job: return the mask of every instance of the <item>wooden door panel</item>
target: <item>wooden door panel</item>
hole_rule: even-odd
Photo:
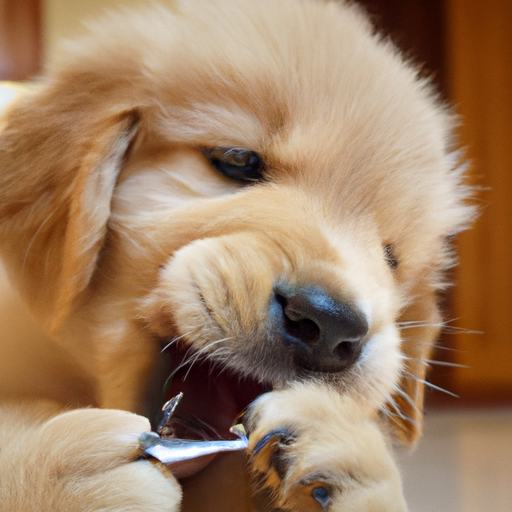
[[[7,80],[24,80],[40,71],[41,54],[40,7],[39,0],[0,0],[0,79]]]
[[[448,0],[446,13],[447,25],[447,70],[450,95],[464,119],[460,132],[462,144],[468,146],[468,156],[472,163],[472,182],[484,189],[478,194],[482,213],[472,230],[460,237],[459,245],[461,262],[457,274],[457,284],[453,298],[453,312],[461,327],[482,331],[483,334],[458,334],[454,344],[459,351],[457,361],[472,368],[454,370],[454,386],[462,396],[470,398],[512,397],[512,31],[512,3],[508,0],[497,0],[488,3]]]

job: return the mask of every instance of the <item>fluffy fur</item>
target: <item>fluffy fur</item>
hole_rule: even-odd
[[[441,324],[436,295],[444,285],[442,271],[451,263],[449,239],[466,225],[472,213],[451,146],[452,119],[434,97],[430,87],[387,41],[380,40],[358,8],[341,3],[304,0],[192,0],[112,15],[90,28],[90,34],[70,45],[65,55],[38,87],[12,109],[0,139],[0,250],[12,284],[59,349],[59,357],[74,360],[65,400],[150,415],[166,398],[157,392],[168,373],[159,351],[173,339],[181,353],[188,350],[196,369],[200,359],[259,386],[278,388],[298,380],[312,380],[386,416],[398,438],[410,444],[419,436],[426,365]],[[358,362],[339,373],[302,372],[273,328],[268,307],[276,281],[299,288],[316,287],[334,299],[354,305],[369,325]],[[246,148],[258,152],[265,164],[264,180],[247,186],[224,177],[211,165],[201,149],[218,146]],[[53,354],[32,377],[38,384],[29,390],[16,375],[5,387],[4,395],[43,395],[64,400],[53,367]],[[95,414],[124,433],[117,411],[65,413],[63,419]],[[43,437],[46,457],[57,456],[50,437]],[[81,433],[92,440],[105,434],[94,428]],[[13,414],[32,422],[29,406]],[[391,247],[399,266],[390,265],[385,247]],[[66,501],[52,510],[82,510]],[[16,357],[30,360],[33,350],[19,351]],[[99,456],[99,473],[112,466]],[[6,412],[1,424],[19,423]],[[71,483],[77,467],[65,466]],[[234,399],[225,407],[234,413],[239,402]],[[192,402],[202,394],[200,389],[189,392]],[[172,481],[163,493],[177,492]],[[32,510],[23,500],[17,509]]]
[[[327,509],[334,512],[357,511],[406,512],[400,476],[392,456],[385,425],[380,425],[374,411],[366,409],[347,396],[341,395],[334,390],[302,384],[263,395],[251,406],[250,419],[254,427],[250,448],[253,453],[260,442],[258,453],[253,456],[253,467],[257,474],[263,478],[263,487],[269,488],[279,509],[297,512]],[[324,489],[316,500],[312,491],[319,488]]]

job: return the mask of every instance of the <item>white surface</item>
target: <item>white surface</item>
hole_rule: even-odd
[[[9,86],[3,85],[0,81],[0,118],[5,108],[12,102],[12,100],[17,96],[17,91],[13,88]]]
[[[512,409],[502,410],[447,412],[427,412],[425,423],[425,434],[416,452],[399,456],[404,481],[405,492],[410,512],[512,512]]]

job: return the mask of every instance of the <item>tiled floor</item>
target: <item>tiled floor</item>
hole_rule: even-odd
[[[405,484],[405,490],[410,512],[512,512],[512,409],[498,410],[462,411],[453,412],[429,411],[426,416],[425,435],[416,451],[399,457]]]

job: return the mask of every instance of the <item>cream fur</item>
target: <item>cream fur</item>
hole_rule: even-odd
[[[120,410],[80,409],[63,412],[55,403],[47,402],[28,403],[4,407],[2,413],[2,428],[0,432],[0,466],[1,470],[0,499],[0,511],[33,511],[40,510],[84,512],[96,511],[121,512],[132,510],[143,510],[148,512],[177,511],[181,500],[181,490],[170,474],[148,461],[134,461],[138,445],[137,438],[143,432],[149,430],[149,423],[145,418]]]
[[[88,35],[71,44],[45,80],[9,112],[8,122],[0,137],[0,251],[12,285],[55,345],[32,336],[27,343],[8,348],[9,360],[28,360],[41,350],[43,365],[30,376],[36,383],[31,390],[23,376],[15,376],[1,388],[4,396],[45,396],[62,402],[149,413],[144,391],[163,341],[181,337],[180,343],[242,375],[283,387],[299,377],[266,323],[269,295],[277,278],[295,285],[321,287],[334,298],[351,302],[366,314],[370,327],[363,353],[356,365],[342,374],[317,376],[327,390],[334,387],[351,401],[387,416],[396,437],[409,445],[420,435],[424,380],[429,357],[441,324],[436,295],[444,285],[443,270],[453,263],[447,239],[465,227],[472,215],[451,140],[452,118],[391,44],[378,38],[359,9],[342,3],[305,0],[182,0],[168,8],[156,5],[143,11],[112,14],[91,27]],[[92,451],[82,455],[98,461],[97,474],[110,497],[108,471],[141,473],[141,481],[155,477],[145,493],[167,496],[180,496],[173,480],[158,476],[147,464],[117,464],[134,442],[118,442],[105,458],[93,459],[105,435],[100,427],[82,432]],[[201,147],[238,146],[257,151],[266,163],[266,182],[245,187],[222,176],[205,160]],[[105,409],[57,415],[56,422],[91,414],[110,432],[123,429],[119,414]],[[17,493],[15,481],[0,491],[22,510],[33,510],[33,502]],[[33,422],[30,405],[10,412],[10,405],[1,417],[9,433],[15,416]],[[392,244],[400,265],[393,271],[385,261],[383,246]],[[78,488],[76,505],[64,497],[52,510],[82,511]],[[55,374],[53,362],[70,373],[65,394]],[[42,438],[41,453],[57,457],[49,437]],[[78,467],[67,466],[71,484]],[[42,473],[40,487],[53,488]],[[127,480],[128,496],[139,493]],[[5,338],[16,340],[17,326]],[[143,430],[137,418],[132,433]],[[23,469],[23,454],[15,461]]]
[[[251,408],[250,420],[256,426],[251,438],[251,450],[271,429],[284,429],[293,437],[289,443],[279,445],[279,440],[272,441],[253,459],[253,467],[256,473],[263,473],[264,485],[269,487],[280,509],[296,512],[322,509],[311,495],[312,488],[320,486],[326,489],[329,495],[328,510],[335,512],[356,512],[360,511],[385,512],[405,512],[407,508],[403,497],[401,479],[391,453],[386,426],[381,424],[372,409],[366,409],[347,396],[343,396],[333,390],[302,384],[284,390],[271,392],[258,399]],[[286,467],[285,477],[280,478],[273,467],[272,458],[277,456]]]

